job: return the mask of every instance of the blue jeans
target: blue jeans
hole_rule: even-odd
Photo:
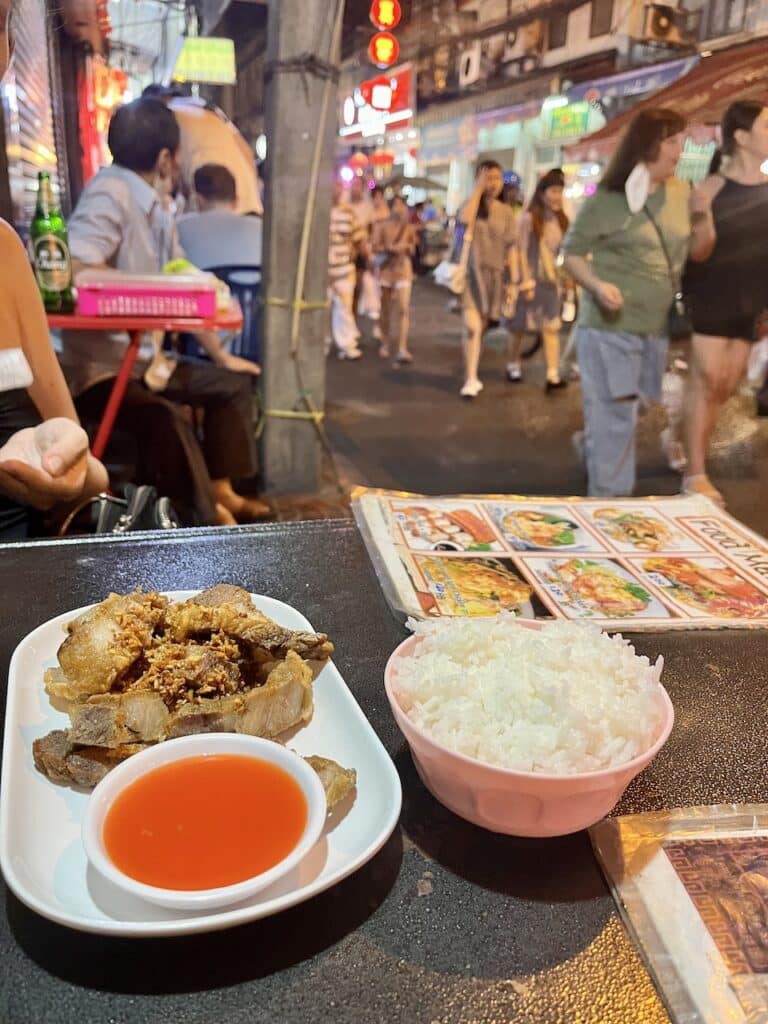
[[[666,363],[668,340],[662,337],[649,336],[578,326],[576,333],[576,343],[580,370],[585,422],[585,453],[588,476],[588,495],[593,496],[623,496],[632,494],[635,486],[635,431],[639,401],[659,401],[661,394],[661,385]]]

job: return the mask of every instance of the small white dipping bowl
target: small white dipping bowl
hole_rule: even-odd
[[[224,733],[212,733],[167,740],[134,755],[108,773],[94,789],[87,805],[82,827],[82,839],[89,862],[105,878],[129,894],[169,909],[204,911],[246,900],[275,882],[293,869],[317,842],[323,830],[327,812],[325,792],[317,774],[298,754],[275,742],[246,735]],[[283,769],[299,784],[306,798],[308,811],[306,826],[297,844],[289,854],[270,869],[233,885],[201,890],[179,890],[156,887],[136,880],[117,868],[106,852],[103,839],[104,821],[117,796],[137,779],[158,768],[176,761],[211,755],[239,755],[269,762]]]

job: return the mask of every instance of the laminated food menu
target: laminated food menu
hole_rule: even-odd
[[[522,617],[588,620],[606,628],[658,629],[768,626],[768,542],[702,496],[628,499],[538,498],[481,495],[433,497],[360,488],[353,495],[353,511],[388,600],[397,613],[418,618],[491,615],[504,610]]]
[[[590,829],[593,846],[622,916],[659,988],[673,1020],[679,1024],[764,1024],[768,1019],[768,804],[685,808],[604,820]]]

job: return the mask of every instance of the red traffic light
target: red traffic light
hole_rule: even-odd
[[[377,32],[370,40],[368,51],[371,62],[379,68],[386,68],[391,66],[397,61],[400,51],[399,44],[395,36],[388,32]]]
[[[373,0],[369,13],[370,19],[374,26],[380,30],[392,30],[399,24],[402,14],[400,3],[396,0]]]

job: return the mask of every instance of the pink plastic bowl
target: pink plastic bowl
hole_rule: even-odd
[[[497,767],[451,750],[439,744],[411,721],[399,703],[397,685],[399,666],[413,656],[420,637],[410,637],[397,647],[390,657],[385,670],[385,688],[396,722],[408,742],[416,768],[425,785],[436,798],[453,812],[473,823],[495,832],[528,837],[545,837],[563,835],[581,830],[599,821],[611,811],[632,779],[650,763],[669,737],[674,721],[674,709],[666,690],[660,688],[664,717],[659,734],[650,748],[634,759],[614,768],[570,775],[559,775],[515,771]]]

